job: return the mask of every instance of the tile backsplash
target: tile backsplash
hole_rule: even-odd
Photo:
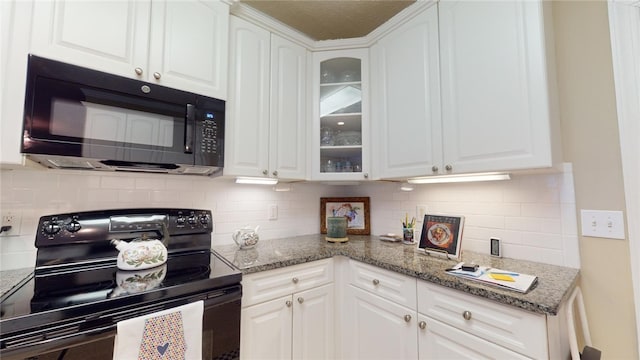
[[[35,262],[34,236],[39,216],[50,214],[101,209],[145,207],[183,207],[211,209],[214,220],[213,244],[233,243],[230,235],[234,230],[245,225],[260,226],[260,237],[264,240],[319,232],[320,197],[370,196],[372,234],[401,233],[401,220],[407,212],[410,217],[415,216],[417,205],[425,205],[430,213],[439,213],[464,215],[466,220],[462,245],[463,249],[489,253],[489,237],[502,238],[503,256],[572,267],[580,267],[573,177],[568,163],[560,173],[529,175],[513,175],[511,181],[428,185],[416,185],[413,192],[401,192],[397,183],[387,182],[370,182],[355,186],[336,186],[323,183],[293,183],[289,192],[277,192],[270,186],[236,185],[229,179],[213,179],[190,176],[108,173],[49,170],[0,170],[0,209],[21,211],[22,215],[20,235],[0,237],[0,270],[31,267]],[[277,220],[269,220],[269,207],[277,205]]]

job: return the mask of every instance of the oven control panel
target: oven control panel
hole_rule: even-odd
[[[36,248],[66,244],[93,243],[109,240],[113,238],[123,239],[140,237],[143,233],[160,238],[164,238],[167,231],[170,237],[203,234],[209,236],[213,229],[213,222],[211,210],[193,209],[123,209],[59,214],[40,217],[36,239]]]

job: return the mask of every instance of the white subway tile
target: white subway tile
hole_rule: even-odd
[[[528,203],[521,204],[521,217],[545,218],[556,219],[560,218],[561,214],[560,207],[558,203],[552,204]]]

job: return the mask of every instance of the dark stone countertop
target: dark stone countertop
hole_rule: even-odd
[[[347,243],[330,243],[325,240],[325,235],[315,234],[287,238],[261,241],[255,248],[239,250],[235,245],[214,246],[213,249],[231,262],[246,274],[269,270],[331,257],[339,255],[423,280],[501,303],[537,313],[556,315],[561,304],[567,299],[577,283],[579,275],[579,269],[550,265],[528,261],[504,258],[495,258],[488,255],[467,251],[462,254],[462,261],[538,276],[538,284],[525,294],[465,279],[446,273],[445,269],[455,265],[458,261],[429,255],[416,251],[415,245],[406,245],[378,240],[377,236],[350,235]]]

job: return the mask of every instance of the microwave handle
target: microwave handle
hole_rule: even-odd
[[[185,128],[184,147],[184,153],[193,153],[193,147],[195,131],[195,106],[191,104],[187,104],[186,107]]]

